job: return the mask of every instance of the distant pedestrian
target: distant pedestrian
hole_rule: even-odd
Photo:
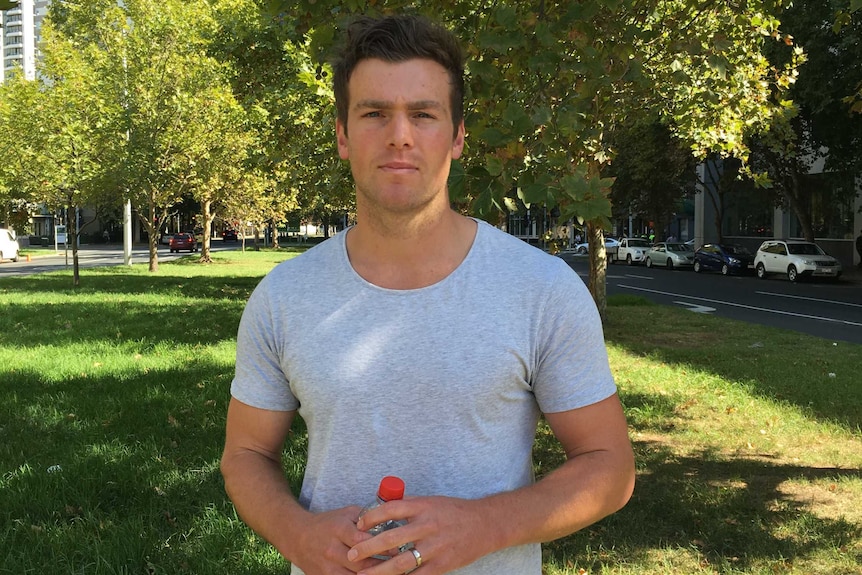
[[[857,253],[860,258],[860,262],[856,265],[862,269],[862,230],[860,230],[860,235],[856,237],[855,245]]]
[[[108,230],[106,228],[103,232],[103,239],[105,243],[108,243],[110,240],[110,235]]]

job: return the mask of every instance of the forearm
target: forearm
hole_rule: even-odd
[[[225,483],[226,490],[238,513],[245,523],[271,544],[289,561],[294,561],[294,544],[298,539],[297,529],[312,515],[301,507],[293,494],[278,462],[253,451],[238,449],[230,453],[226,451],[222,459],[221,468]]]
[[[534,484],[515,491],[499,494],[480,501],[486,525],[497,534],[497,547],[501,548],[530,543],[546,542],[568,535],[596,522],[622,508],[631,496],[634,483],[634,462],[630,451],[619,452],[599,451],[574,457]]]
[[[565,463],[532,485],[507,493],[496,495],[484,501],[486,518],[491,529],[498,530],[502,546],[508,546],[549,541],[577,531],[620,509],[629,499],[633,490],[635,473],[633,452],[621,404],[615,395],[597,403],[574,411],[545,415],[547,421],[568,456]]]

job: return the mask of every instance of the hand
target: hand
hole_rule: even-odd
[[[418,497],[388,502],[367,512],[359,521],[356,527],[361,530],[365,530],[379,523],[389,520],[407,519],[408,523],[357,543],[352,546],[347,556],[359,566],[374,555],[383,555],[410,542],[421,553],[422,565],[415,571],[415,575],[432,575],[446,573],[469,564],[483,556],[496,550],[491,543],[496,539],[489,525],[480,513],[482,505],[477,501],[445,497]],[[408,550],[374,566],[355,569],[363,575],[395,575],[405,573],[416,567],[416,557]]]
[[[291,560],[308,575],[345,575],[378,565],[382,561],[372,558],[365,558],[359,561],[351,561],[347,559],[348,550],[353,546],[372,537],[368,534],[358,529],[355,522],[361,508],[354,506],[326,512],[310,514],[308,522],[303,526],[300,538],[293,547],[296,551]]]

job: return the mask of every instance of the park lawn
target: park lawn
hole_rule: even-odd
[[[245,574],[286,573],[284,561],[240,522],[224,493],[218,469],[239,318],[250,291],[271,267],[297,251],[218,252],[212,265],[199,265],[195,255],[161,265],[158,274],[148,274],[145,265],[81,270],[81,287],[73,290],[70,273],[0,279],[0,539],[0,573],[77,574]],[[859,384],[862,347],[644,303],[644,299],[611,299],[605,331],[611,363],[627,413],[638,462],[638,481],[632,501],[619,513],[574,535],[544,546],[545,570],[548,575],[589,573],[750,574],[858,574],[862,556],[862,388]],[[285,473],[298,487],[306,442],[300,421],[285,447]],[[534,449],[537,476],[551,470],[563,457],[543,424]]]

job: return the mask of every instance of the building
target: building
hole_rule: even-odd
[[[0,60],[0,82],[4,81],[16,68],[21,68],[26,78],[31,79],[35,78],[35,67],[38,56],[38,46],[42,21],[47,13],[50,0],[18,0],[17,7],[0,12],[0,46],[2,46],[2,60]]]
[[[716,226],[716,206],[723,205],[724,212],[721,220],[723,241],[741,245],[755,252],[763,240],[772,238],[805,239],[797,216],[788,209],[776,206],[763,190],[758,190],[753,185],[743,186],[723,199],[718,197],[716,176],[723,169],[709,170],[705,163],[698,167],[699,179],[691,228],[696,232],[690,239],[695,239],[695,246],[718,241]],[[824,160],[820,158],[812,164],[809,173],[801,176],[802,184],[811,190],[811,219],[816,243],[828,253],[839,260],[845,268],[856,266],[861,261],[854,248],[855,238],[862,229],[862,175],[851,173],[825,172]]]

